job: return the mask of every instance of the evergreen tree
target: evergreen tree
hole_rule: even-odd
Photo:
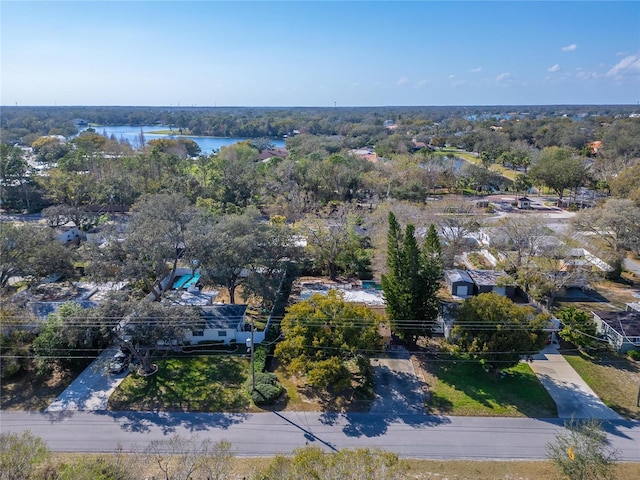
[[[541,349],[548,335],[543,330],[549,319],[549,314],[537,314],[532,307],[517,305],[508,298],[494,292],[490,292],[468,298],[460,307],[452,337],[463,352],[467,352],[473,358],[490,367],[494,372],[517,365],[523,355],[529,355]]]
[[[415,234],[415,227],[411,224],[406,225],[404,235],[394,213],[389,213],[389,224],[387,260],[388,274],[382,276],[382,284],[387,305],[387,313],[397,333],[404,339],[412,344],[416,343],[419,336],[423,335],[430,336],[439,311],[439,301],[436,296],[439,289],[439,281],[442,271],[442,261],[441,248],[435,227],[431,225],[422,248],[419,247]]]
[[[560,320],[563,328],[558,333],[560,337],[564,340],[572,343],[581,349],[587,349],[595,346],[597,333],[595,321],[593,320],[592,316],[583,311],[572,306],[561,308],[557,315]]]

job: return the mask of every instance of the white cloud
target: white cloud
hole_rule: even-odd
[[[405,85],[409,83],[409,78],[407,77],[401,77],[396,83],[398,86]]]
[[[417,84],[418,87],[422,87],[428,84],[428,81],[425,79],[418,81]]]
[[[460,87],[466,85],[466,82],[463,80],[460,80],[453,82],[451,86],[454,87]]]
[[[574,51],[577,49],[577,44],[571,44],[561,48],[561,51],[565,52],[569,52]]]
[[[640,73],[640,54],[630,55],[624,58],[609,70],[606,74],[607,77],[615,77],[625,75],[627,74]]]
[[[595,79],[601,76],[596,72],[583,70],[579,69],[575,75],[575,77],[581,80],[586,80]]]
[[[500,74],[496,77],[496,82],[503,84],[509,82],[510,78],[511,80],[511,75],[509,72],[505,72]]]
[[[472,73],[478,73],[482,71],[482,67],[476,67],[471,70]]]
[[[559,64],[555,64],[546,70],[549,72],[557,72],[561,70],[561,68]]]

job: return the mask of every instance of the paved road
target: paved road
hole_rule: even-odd
[[[596,418],[603,420],[619,420],[623,419],[617,413],[605,405],[558,351],[558,345],[553,343],[534,356],[530,366],[556,403],[559,417],[563,419],[575,418],[579,419]]]
[[[144,447],[151,441],[177,434],[215,441],[229,440],[240,456],[269,456],[289,452],[298,447],[310,444],[319,446],[328,451],[358,447],[383,449],[396,452],[403,457],[441,459],[544,459],[546,446],[562,427],[562,420],[554,419],[453,417],[439,417],[423,415],[347,414],[321,414],[313,412],[274,412],[255,414],[223,414],[65,411],[61,412],[0,412],[0,427],[3,432],[21,432],[27,430],[42,437],[53,451],[102,452],[115,451],[120,444],[126,451]],[[611,446],[620,450],[621,460],[640,462],[640,422],[619,421],[606,423]]]

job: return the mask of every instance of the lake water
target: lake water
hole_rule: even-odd
[[[174,128],[175,136],[150,133],[155,131],[168,130],[169,126],[162,126],[154,125],[152,126],[97,126],[93,127],[97,133],[109,137],[113,134],[117,140],[123,138],[128,140],[135,149],[138,145],[141,129],[146,141],[161,138],[174,138],[179,137],[178,131]],[[225,137],[185,136],[184,137],[192,140],[198,144],[202,153],[208,155],[218,150],[223,146],[228,146],[240,142],[248,140],[247,138]],[[285,141],[281,139],[270,139],[273,145],[281,148],[285,147]]]

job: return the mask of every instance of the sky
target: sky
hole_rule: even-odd
[[[421,1],[159,1],[1,1],[0,6],[0,105],[275,106],[380,106],[634,104],[640,103],[640,1]]]

